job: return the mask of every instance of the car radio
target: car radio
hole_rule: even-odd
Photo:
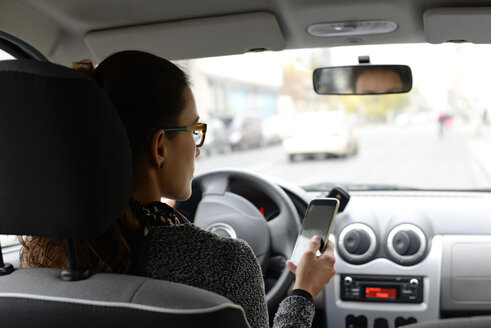
[[[343,274],[341,277],[341,299],[345,301],[383,302],[398,303],[423,303],[423,276],[396,276],[374,275],[351,275]]]

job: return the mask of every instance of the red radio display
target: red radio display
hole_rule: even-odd
[[[366,298],[375,298],[386,299],[391,298],[395,299],[397,296],[397,292],[396,288],[375,287],[365,287],[365,294]]]

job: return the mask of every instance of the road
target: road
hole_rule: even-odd
[[[350,182],[358,184],[393,184],[420,188],[439,189],[458,189],[491,188],[491,127],[481,129],[480,134],[470,133],[466,127],[456,124],[448,129],[443,136],[439,135],[437,126],[431,124],[399,127],[385,125],[365,128],[358,130],[359,154],[345,158],[309,159],[291,163],[280,145],[222,155],[198,158],[196,162],[196,174],[223,167],[231,167],[247,169],[263,174],[278,177],[302,186],[320,182]]]

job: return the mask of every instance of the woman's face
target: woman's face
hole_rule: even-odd
[[[199,148],[196,147],[192,131],[183,131],[181,132],[175,132],[171,138],[166,138],[166,153],[163,173],[163,183],[164,197],[179,200],[183,200],[188,199],[191,195],[191,183],[194,172],[194,160],[200,153]],[[187,126],[197,124],[199,119],[193,94],[189,88],[184,91],[185,102],[185,106],[180,115],[176,126]]]
[[[376,94],[396,92],[401,92],[403,88],[402,80],[398,73],[393,70],[380,68],[382,69],[376,69],[368,70],[364,72],[359,75],[356,81],[356,85],[355,90],[357,94],[362,94],[366,93],[371,94]]]

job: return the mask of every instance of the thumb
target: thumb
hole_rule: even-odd
[[[321,243],[321,239],[317,234],[310,239],[307,251],[311,251],[315,253],[320,249]]]
[[[296,274],[296,272],[297,266],[290,260],[288,260],[285,264],[287,267],[292,273]]]

